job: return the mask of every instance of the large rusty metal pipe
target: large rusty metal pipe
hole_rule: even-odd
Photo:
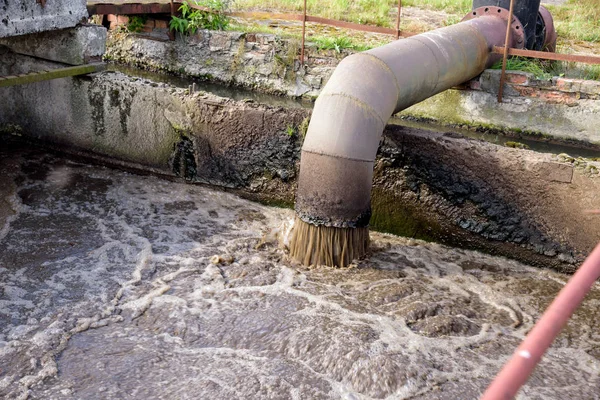
[[[301,164],[296,202],[297,224],[342,229],[367,228],[371,213],[370,200],[374,161],[383,130],[391,115],[436,94],[475,77],[498,58],[490,53],[494,46],[503,46],[507,27],[505,19],[492,16],[481,16],[458,24],[397,41],[384,46],[346,57],[338,66],[316,101],[302,150]],[[291,246],[291,256],[306,264],[325,264],[342,266],[351,262],[352,258],[364,255],[364,251],[348,251],[347,244],[333,245],[327,244],[330,254],[322,257],[314,247],[328,241],[321,233],[314,233],[320,240],[313,239],[304,228],[304,238],[293,236]],[[359,247],[365,249],[368,234]],[[355,242],[360,240],[353,236]]]

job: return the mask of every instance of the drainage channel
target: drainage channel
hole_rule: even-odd
[[[430,122],[426,122],[405,118],[393,117],[388,121],[388,125],[397,125],[420,130],[441,133],[451,133],[488,142],[499,145],[511,147],[515,146],[527,148],[537,152],[557,154],[567,154],[572,157],[595,158],[600,158],[600,148],[574,143],[565,144],[565,143],[547,140],[536,140],[517,133],[505,133],[493,132],[487,129],[469,129],[452,126],[443,126]],[[292,98],[255,92],[247,89],[208,82],[192,78],[143,70],[119,64],[110,63],[106,65],[108,71],[117,71],[133,77],[170,85],[180,88],[187,88],[193,84],[197,85],[195,90],[208,92],[218,96],[232,99],[238,101],[251,100],[256,102],[278,107],[312,109],[314,104],[311,100]]]

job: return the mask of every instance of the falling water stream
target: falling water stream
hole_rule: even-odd
[[[84,164],[30,147],[1,144],[0,149],[0,307],[0,398],[69,399],[476,399],[569,277],[509,260],[415,240],[372,233],[372,256],[345,269],[307,268],[290,262],[283,249],[293,211],[259,205],[220,191]],[[595,287],[521,392],[518,399],[600,399],[600,287]]]

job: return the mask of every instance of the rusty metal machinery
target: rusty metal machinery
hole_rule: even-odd
[[[514,16],[522,26],[524,37],[524,48],[531,50],[554,50],[556,39],[556,35],[550,14],[547,9],[540,5],[540,0],[516,0],[514,6]],[[494,7],[506,10],[510,8],[510,0],[473,0],[473,11],[482,11],[489,7]],[[554,36],[554,40],[552,42],[552,36]]]

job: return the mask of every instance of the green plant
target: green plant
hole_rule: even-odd
[[[317,37],[313,39],[317,46],[318,50],[335,50],[338,54],[344,49],[354,49],[355,45],[349,37],[345,36],[341,36],[337,37]]]
[[[310,120],[310,117],[305,117],[299,126],[298,128],[299,132],[302,136],[304,138],[307,132]]]
[[[134,15],[129,17],[127,25],[127,31],[132,32],[136,33],[141,32],[148,19],[147,15]]]
[[[183,2],[179,9],[182,17],[172,16],[170,23],[170,28],[182,34],[194,34],[198,29],[223,30],[227,28],[229,24],[229,19],[225,13],[230,0],[193,0],[193,4],[205,8],[203,9],[194,8],[189,1]]]
[[[532,73],[537,79],[542,79],[546,80],[551,78],[553,76],[549,71],[549,67],[550,63],[545,62],[541,60],[534,59],[530,59],[518,57],[512,57],[507,60],[506,69],[513,71],[520,71]],[[497,63],[492,66],[492,69],[502,69],[502,61],[498,61]]]
[[[286,128],[286,135],[290,137],[294,136],[294,135],[296,131],[293,125],[287,125]]]

